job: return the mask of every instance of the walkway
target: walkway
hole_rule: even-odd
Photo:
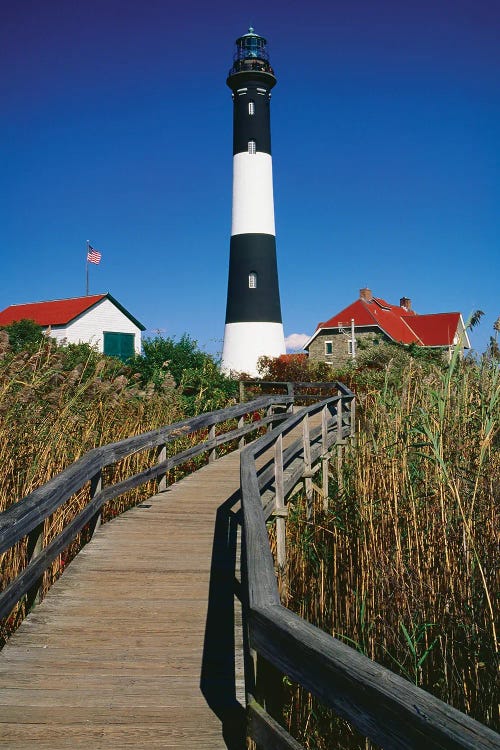
[[[80,553],[43,601],[28,617],[0,654],[0,748],[54,750],[65,748],[93,750],[133,747],[137,749],[194,748],[244,748],[243,724],[241,666],[235,663],[234,632],[239,639],[238,610],[235,618],[234,590],[239,482],[239,454],[235,452],[211,464],[99,529],[91,543]]]

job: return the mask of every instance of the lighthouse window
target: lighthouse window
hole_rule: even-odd
[[[325,355],[331,355],[333,352],[333,346],[332,341],[325,341]]]
[[[255,105],[254,101],[249,101],[248,104],[248,111],[249,115],[254,115],[255,113]]]
[[[256,289],[257,287],[257,275],[254,271],[249,274],[248,280],[248,284],[250,289]]]
[[[256,152],[256,143],[254,140],[250,140],[249,142],[248,140],[248,153],[251,154],[255,154]]]

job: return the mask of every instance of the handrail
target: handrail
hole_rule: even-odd
[[[19,600],[36,587],[44,571],[85,525],[96,520],[105,502],[154,478],[161,481],[167,471],[206,451],[212,459],[217,446],[239,439],[241,445],[245,435],[267,425],[269,431],[242,450],[240,464],[245,561],[243,583],[249,646],[261,657],[304,687],[374,741],[388,748],[457,748],[485,750],[499,747],[497,734],[293,614],[281,604],[266,522],[271,515],[276,516],[277,566],[283,570],[286,559],[285,535],[287,504],[299,481],[304,483],[307,498],[312,494],[312,478],[320,466],[323,470],[323,493],[326,498],[329,461],[355,433],[354,393],[340,383],[285,383],[287,394],[273,394],[199,416],[89,451],[71,466],[0,515],[0,554],[27,536],[34,551],[30,562],[0,595],[0,618],[8,614]],[[253,697],[256,687],[249,681],[248,734],[263,747],[301,748]],[[84,509],[43,549],[39,542],[44,520],[90,481],[90,499]],[[127,456],[161,446],[160,460],[147,469],[107,487],[102,486],[102,470]],[[322,385],[337,394],[291,414],[298,387],[315,388]],[[179,438],[209,428],[209,438],[167,458],[166,446]],[[238,418],[238,428],[216,435],[215,426]],[[303,437],[284,448],[283,441],[300,424]],[[267,409],[265,417],[244,425],[244,416]],[[256,460],[273,448],[273,459],[258,470]],[[320,416],[321,424],[311,426],[311,421]]]
[[[470,750],[491,750],[499,747],[499,738],[496,733],[297,616],[281,604],[265,519],[274,511],[276,515],[277,563],[280,567],[280,522],[283,526],[286,516],[286,499],[301,473],[305,484],[319,461],[329,460],[331,446],[341,444],[355,429],[350,406],[355,396],[343,386],[340,396],[305,408],[245,448],[240,459],[243,520],[243,548],[245,552],[247,607],[246,616],[250,646],[256,654],[257,672],[262,658],[317,697],[340,716],[346,719],[368,738],[386,748],[466,748]],[[269,742],[275,747],[292,748],[300,747],[254,698],[258,677],[257,673],[248,687],[249,734],[261,748]],[[255,459],[271,447],[275,448],[273,461],[274,481],[271,499],[263,500]],[[304,437],[287,450],[286,462],[282,448],[282,438],[302,421],[304,426]],[[323,416],[319,439],[317,430],[309,432],[309,419],[320,412]],[[257,696],[263,704],[273,696]],[[300,463],[302,471],[289,469],[294,464]],[[283,463],[288,463],[288,478],[283,471]],[[282,527],[282,546],[285,539]]]
[[[29,593],[30,600],[37,594],[43,573],[88,523],[96,523],[104,503],[153,479],[161,478],[171,469],[209,450],[212,456],[217,447],[234,440],[243,440],[244,436],[266,425],[271,426],[283,419],[285,415],[273,413],[276,406],[285,409],[293,402],[290,396],[271,395],[204,414],[164,427],[91,450],[55,477],[0,514],[0,555],[27,536],[29,546],[35,550],[27,566],[0,594],[0,618],[7,616],[20,599]],[[134,475],[107,487],[102,487],[102,470],[126,457],[151,448],[164,447],[177,439],[210,427],[209,438],[171,457],[165,457],[152,466]],[[89,481],[91,485],[90,501],[45,548],[41,542],[44,521],[72,496],[84,488]],[[216,435],[215,426],[239,418],[238,428]],[[244,416],[267,409],[267,415],[255,422],[243,424]]]

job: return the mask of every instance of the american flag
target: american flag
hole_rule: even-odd
[[[88,245],[87,259],[87,263],[88,262],[95,264],[99,264],[101,260],[102,254],[97,250],[90,245]]]

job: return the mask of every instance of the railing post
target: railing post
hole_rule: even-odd
[[[240,380],[239,383],[239,399],[240,403],[244,403],[245,389],[245,385],[244,381]]]
[[[274,405],[272,404],[267,408],[266,412],[266,416],[272,416],[274,412]],[[272,421],[267,424],[266,432],[267,431],[268,432],[272,431],[273,427],[273,423]]]
[[[350,435],[351,441],[354,445],[356,438],[356,409],[355,398],[352,398],[350,404]]]
[[[245,445],[245,437],[243,434],[239,440],[238,446],[241,451]],[[238,423],[238,429],[242,429],[244,426],[244,415],[243,415],[239,418]]]
[[[336,406],[337,426],[337,443],[342,442],[343,432],[343,405],[341,395],[340,397],[340,393],[338,399]]]
[[[325,405],[322,410],[321,416],[322,422],[322,481],[323,503],[323,509],[326,513],[328,509],[328,485],[329,463],[328,440],[328,406]]]
[[[277,439],[274,446],[275,485],[275,502],[277,557],[277,564],[279,569],[283,569],[286,563],[286,511],[284,497],[283,457],[283,446],[282,435],[280,434]]]
[[[339,397],[337,403],[337,474],[338,488],[342,490],[343,484],[342,470],[343,462],[343,447],[342,443],[343,437],[343,400],[339,392]]]
[[[101,469],[99,469],[97,473],[90,479],[90,501],[92,501],[97,494],[102,491],[103,482]],[[90,536],[92,538],[102,522],[102,510],[99,510],[92,518],[89,524]]]
[[[287,406],[287,413],[293,413],[294,403],[294,387],[293,383],[289,382],[287,382],[287,395],[291,397],[293,399],[291,403]]]
[[[158,486],[158,491],[159,493],[167,491],[167,474],[166,472],[159,477]],[[157,458],[159,463],[166,461],[167,455],[167,450],[166,443],[160,447]]]
[[[210,427],[209,434],[209,440],[214,440],[216,436],[216,426],[215,424]],[[209,463],[210,463],[216,460],[217,457],[216,448],[215,446],[210,452],[209,455]]]
[[[312,506],[311,508],[312,488],[311,454],[310,442],[309,423],[309,417],[306,412],[302,421],[303,441],[304,470],[303,475],[307,506],[307,518],[311,518]]]
[[[44,530],[44,523],[43,521],[28,534],[27,547],[27,562],[28,564],[41,553],[43,548]],[[29,612],[33,606],[41,602],[41,588],[43,580],[43,574],[29,590],[26,595],[26,611]]]

